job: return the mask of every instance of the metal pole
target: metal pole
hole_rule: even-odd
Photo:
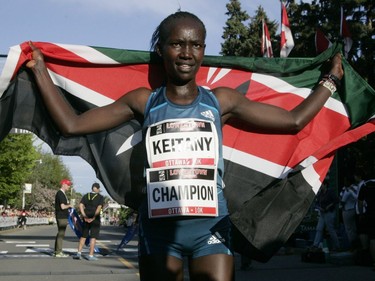
[[[23,190],[22,193],[22,211],[25,207],[25,190]]]

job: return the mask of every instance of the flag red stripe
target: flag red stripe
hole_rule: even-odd
[[[241,131],[237,131],[234,127],[224,126],[224,144],[235,148],[245,152],[281,165],[293,167],[313,152],[332,137],[332,133],[338,134],[349,128],[349,122],[347,118],[330,110],[325,108],[305,130],[296,136],[284,135],[264,135]],[[52,63],[48,65],[53,71],[66,77],[97,92],[101,93],[113,99],[116,99],[128,91],[138,87],[150,85],[148,78],[149,66],[142,64],[138,65],[113,67],[109,68],[95,66],[95,68],[80,67],[68,68],[62,65],[56,65]],[[281,94],[256,81],[251,81],[247,96],[252,99],[282,107],[287,109],[291,109],[302,101],[302,97],[287,93]],[[208,84],[206,80],[208,76],[209,67],[202,67],[198,75],[197,81],[201,86],[215,87],[232,85],[235,88],[243,84],[246,79],[246,75],[251,79],[251,73],[245,75],[239,70],[231,70],[231,75],[224,76],[218,81],[210,85],[221,69],[216,69]],[[311,140],[307,137],[310,131],[317,127],[319,131],[319,138],[322,142],[316,142],[310,143]],[[290,147],[295,147],[305,153],[296,153],[290,151]],[[235,142],[232,141],[234,135],[238,135],[239,139]],[[277,144],[278,150],[273,148]],[[126,76],[128,79],[121,79]],[[293,157],[292,154],[299,155]],[[338,123],[341,127],[337,128]]]
[[[338,114],[324,108],[322,111],[303,131],[296,135],[274,135],[246,132],[245,126],[242,127],[237,125],[240,129],[230,126],[225,126],[223,130],[223,141],[224,145],[235,148],[244,152],[267,160],[277,164],[290,167],[294,167],[317,150],[331,139],[341,134],[349,128],[349,120]],[[317,135],[317,131],[319,135],[315,138],[310,138],[310,134]],[[293,150],[289,149],[293,146]]]

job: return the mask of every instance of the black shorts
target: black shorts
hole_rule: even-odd
[[[83,238],[88,238],[86,237],[90,236],[90,238],[95,238],[95,239],[99,238],[100,226],[100,220],[94,220],[94,221],[90,223],[84,222],[83,226],[82,235]]]

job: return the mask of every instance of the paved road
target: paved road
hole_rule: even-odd
[[[83,281],[124,280],[134,281],[139,279],[137,265],[137,245],[135,241],[131,241],[128,245],[119,252],[115,251],[124,234],[124,227],[103,226],[101,230],[101,238],[97,243],[98,247],[104,255],[98,254],[99,260],[94,262],[83,259],[78,261],[71,258],[55,258],[52,256],[54,244],[54,238],[57,231],[56,226],[51,225],[49,226],[37,226],[29,227],[25,230],[17,229],[9,230],[0,232],[0,281],[31,281],[50,280],[63,281],[78,280]],[[70,228],[67,228],[66,237],[63,246],[63,251],[72,255],[76,252],[78,240]],[[85,247],[83,254],[84,256],[89,250]]]
[[[139,280],[137,261],[137,241],[132,241],[119,252],[115,251],[124,234],[124,229],[120,227],[104,226],[101,231],[101,238],[97,243],[104,255],[99,255],[99,260],[92,262],[83,259],[78,261],[71,258],[55,258],[51,257],[56,231],[56,226],[33,226],[25,230],[17,229],[0,232],[0,281],[41,281],[45,280],[52,281],[99,281],[108,280],[115,281],[119,280],[134,281]],[[251,270],[241,271],[239,267],[239,258],[236,254],[236,281],[298,281],[332,281],[375,280],[375,272],[371,268],[352,265],[348,253],[342,253],[330,256],[333,263],[318,264],[306,263],[301,262],[300,253],[296,252],[292,255],[276,255],[267,263],[261,263],[253,262]],[[64,241],[64,251],[72,254],[76,252],[77,239],[71,230],[67,229],[66,241]]]

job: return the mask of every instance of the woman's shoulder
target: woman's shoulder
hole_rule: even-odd
[[[224,86],[220,87],[217,87],[210,90],[215,94],[219,94],[224,93],[224,94],[233,93],[239,93],[236,90],[228,87],[223,87]]]
[[[140,87],[138,88],[137,88],[129,92],[130,93],[141,94],[150,95],[153,91],[152,89],[145,87]]]

